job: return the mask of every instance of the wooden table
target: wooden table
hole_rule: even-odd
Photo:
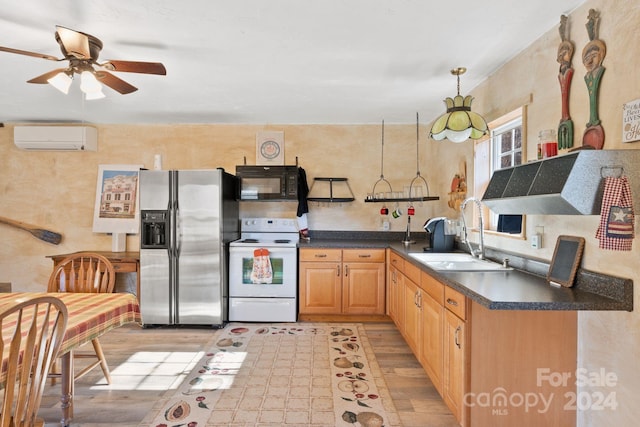
[[[139,298],[140,292],[140,259],[139,252],[121,252],[99,251],[90,251],[105,256],[113,265],[117,276],[121,274],[130,273],[136,273],[136,294]],[[56,267],[63,259],[72,254],[71,252],[66,254],[51,255],[47,257],[52,259],[54,264],[53,268],[55,269]]]
[[[78,293],[1,293],[0,298],[0,308],[6,304],[15,304],[21,299],[47,295],[56,297],[63,301],[68,311],[68,319],[66,331],[59,352],[61,359],[61,389],[62,426],[69,426],[73,416],[73,391],[74,385],[73,350],[113,329],[128,323],[141,322],[138,301],[134,295],[127,293],[99,294]]]

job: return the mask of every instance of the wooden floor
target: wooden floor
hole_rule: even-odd
[[[101,342],[112,371],[112,385],[107,385],[99,369],[95,369],[86,376],[76,382],[74,420],[72,426],[92,427],[121,426],[136,427],[156,401],[185,374],[186,363],[211,344],[213,331],[207,328],[165,328],[143,329],[136,326],[127,326],[112,331],[102,337]],[[366,323],[365,328],[403,424],[406,427],[442,427],[457,426],[455,420],[397,330],[392,323]],[[39,416],[45,419],[47,427],[59,426],[60,413],[59,404],[60,385],[46,386]]]

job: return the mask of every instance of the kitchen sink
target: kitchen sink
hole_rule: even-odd
[[[495,262],[475,258],[468,254],[464,253],[411,253],[408,255],[421,263],[433,269],[443,271],[504,271],[511,270],[511,267],[506,267]]]

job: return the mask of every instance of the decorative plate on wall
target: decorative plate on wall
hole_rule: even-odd
[[[256,133],[256,165],[284,165],[284,131],[264,131]]]

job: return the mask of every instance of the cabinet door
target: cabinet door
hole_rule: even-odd
[[[445,310],[444,347],[443,397],[445,401],[458,421],[462,424],[462,402],[464,391],[465,365],[465,323],[449,310]]]
[[[385,310],[385,285],[384,274],[385,268],[384,263],[353,262],[343,264],[343,294],[342,303],[343,313],[348,314],[384,314]]]
[[[418,344],[418,340],[421,333],[420,321],[421,317],[420,302],[421,294],[420,290],[416,284],[404,275],[402,281],[404,285],[404,325],[403,332],[405,339],[413,351],[415,356],[419,359],[420,355],[420,349]]]
[[[332,262],[302,262],[299,264],[300,306],[300,313],[313,314],[337,314],[341,313],[342,299],[341,291],[342,283],[341,264]]]
[[[389,266],[387,282],[387,290],[388,298],[387,313],[396,325],[398,324],[398,276],[399,272],[395,267]]]
[[[420,362],[429,376],[437,390],[442,396],[443,356],[444,307],[426,292],[422,292],[422,318],[421,320],[422,332],[420,344],[421,350]]]

